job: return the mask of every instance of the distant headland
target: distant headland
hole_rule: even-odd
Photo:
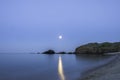
[[[64,52],[59,52],[57,53],[53,50],[48,50],[41,53],[43,54],[91,54],[98,55],[102,55],[106,53],[116,52],[120,52],[120,42],[116,42],[112,43],[110,42],[104,42],[102,43],[90,43],[83,45],[80,46],[76,48],[74,52],[66,52],[62,51]],[[36,53],[39,54],[40,54],[40,52]]]

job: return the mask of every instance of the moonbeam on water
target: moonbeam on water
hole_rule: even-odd
[[[60,55],[59,54],[58,65],[58,72],[60,79],[61,80],[65,80],[64,71],[63,70],[62,59]]]

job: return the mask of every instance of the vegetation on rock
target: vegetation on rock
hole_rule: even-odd
[[[81,47],[76,48],[75,53],[78,54],[94,54],[101,55],[105,53],[115,52],[119,52],[120,50],[120,42],[111,43],[107,42],[103,42],[105,43],[89,43],[85,45],[79,46]]]

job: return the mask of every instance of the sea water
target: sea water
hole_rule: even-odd
[[[1,52],[0,57],[0,80],[76,80],[78,78],[82,77],[82,73],[88,70],[93,68],[104,64],[111,60],[111,57],[109,56],[92,56],[84,55],[66,54],[61,55],[59,54],[50,55],[44,54],[16,54],[9,53],[3,54]]]

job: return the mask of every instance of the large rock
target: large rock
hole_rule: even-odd
[[[50,50],[43,52],[43,54],[55,54],[55,51],[53,50]]]
[[[78,54],[94,54],[101,55],[105,53],[114,52],[119,52],[120,50],[120,42],[113,43],[105,42],[103,43],[90,43],[85,45],[79,46],[81,47],[76,48],[75,53]]]

